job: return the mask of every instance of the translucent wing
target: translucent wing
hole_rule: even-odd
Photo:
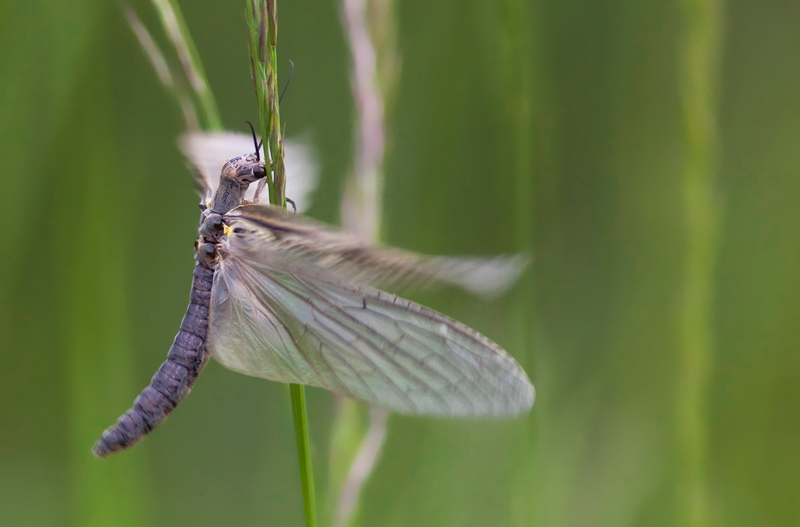
[[[233,231],[218,245],[222,259],[214,279],[207,348],[220,363],[237,372],[283,382],[301,383],[333,390],[401,413],[445,416],[494,415],[512,415],[527,411],[533,404],[534,390],[525,373],[512,357],[490,340],[462,324],[430,309],[367,286],[359,286],[339,279],[322,268],[288,264],[288,259],[277,250],[275,259],[267,251],[254,260],[250,255],[254,233],[242,226],[243,220],[231,224]]]
[[[195,132],[183,135],[179,141],[179,146],[194,170],[196,181],[200,188],[203,203],[209,203],[219,184],[220,172],[223,165],[230,159],[254,151],[253,136],[231,132]],[[285,140],[285,151],[287,182],[286,195],[296,203],[300,211],[307,209],[310,202],[310,196],[316,186],[318,170],[312,147],[307,140]],[[244,199],[252,200],[256,186],[252,185]]]
[[[300,265],[325,269],[338,278],[357,283],[365,283],[378,287],[422,287],[443,283],[455,285],[473,293],[490,297],[500,294],[517,281],[530,259],[525,255],[507,255],[491,257],[453,257],[425,256],[402,250],[366,245],[354,236],[272,206],[258,204],[239,207],[229,213],[228,217],[241,223],[243,229],[253,232],[250,241],[241,240],[239,251],[246,252],[249,258],[261,261],[283,261],[285,265],[294,267]]]

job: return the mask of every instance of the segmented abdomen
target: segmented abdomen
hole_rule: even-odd
[[[119,418],[116,424],[106,430],[93,448],[94,455],[102,457],[132,446],[162,422],[167,416],[189,392],[206,361],[205,344],[207,331],[211,290],[213,282],[213,271],[199,263],[194,270],[190,304],[169,352],[167,359],[153,377],[150,383],[135,400],[132,408]]]

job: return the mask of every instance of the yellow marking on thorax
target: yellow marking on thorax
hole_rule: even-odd
[[[225,224],[223,224],[223,234],[226,236],[230,236],[233,232],[233,228]]]

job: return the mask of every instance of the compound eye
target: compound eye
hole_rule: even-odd
[[[221,230],[223,223],[222,217],[219,215],[209,216],[208,223],[210,228],[216,231]]]
[[[266,171],[264,166],[260,165],[256,165],[253,169],[252,173],[254,177],[258,178],[262,178],[266,176]]]

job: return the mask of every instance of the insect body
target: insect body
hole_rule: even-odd
[[[133,405],[98,441],[93,452],[102,457],[131,446],[163,421],[190,390],[210,355],[231,370],[272,380],[326,388],[400,413],[441,416],[500,416],[524,413],[533,405],[534,389],[525,373],[513,358],[485,336],[439,313],[376,288],[441,281],[482,293],[498,292],[514,281],[525,264],[518,256],[493,259],[426,257],[399,250],[368,246],[346,234],[268,205],[244,203],[249,186],[267,174],[257,153],[229,160],[224,166],[216,191],[203,184],[205,209],[201,216],[190,305],[166,360]]]

